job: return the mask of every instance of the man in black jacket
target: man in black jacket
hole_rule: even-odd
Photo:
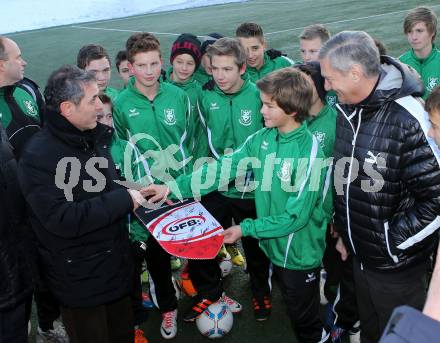
[[[94,76],[73,66],[63,66],[50,76],[44,93],[47,106],[45,128],[35,135],[24,149],[19,165],[19,180],[24,195],[33,212],[32,225],[38,239],[40,253],[45,273],[51,289],[60,303],[63,320],[72,343],[105,342],[133,342],[132,310],[129,295],[130,266],[128,233],[124,226],[123,219],[129,212],[138,207],[142,196],[138,191],[122,188],[112,181],[119,179],[110,154],[110,147],[113,129],[96,122],[96,113],[102,110],[102,103],[98,97],[99,89]]]
[[[0,199],[2,199],[0,203],[0,343],[23,343],[27,341],[27,324],[29,317],[29,308],[27,303],[32,295],[32,279],[29,265],[26,257],[28,253],[26,247],[25,231],[30,229],[25,214],[25,203],[18,186],[16,161],[11,144],[1,123],[0,124]]]
[[[334,155],[335,159],[334,175],[336,192],[335,207],[335,224],[341,236],[337,247],[344,259],[349,252],[354,255],[354,276],[361,326],[361,339],[363,343],[377,342],[394,308],[405,304],[421,309],[425,299],[427,266],[437,242],[435,232],[440,226],[440,163],[432,140],[427,141],[428,119],[418,98],[423,94],[423,86],[418,77],[405,66],[388,56],[380,56],[372,38],[364,32],[344,31],[331,38],[321,49],[319,54],[321,69],[327,88],[336,91],[340,103]]]

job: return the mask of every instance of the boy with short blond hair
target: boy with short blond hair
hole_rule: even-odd
[[[437,86],[433,91],[427,99],[425,105],[425,109],[429,114],[431,126],[428,133],[429,137],[435,140],[436,144],[440,149],[440,86]]]
[[[326,27],[320,24],[312,24],[314,25],[307,26],[300,35],[300,51],[303,62],[317,61],[320,48],[330,37],[330,33]]]
[[[294,62],[279,51],[274,49],[266,50],[267,46],[267,43],[261,26],[255,23],[248,23],[242,23],[236,30],[236,37],[243,46],[247,55],[247,69],[246,74],[250,79],[251,81],[255,82],[271,72],[282,68],[292,66]]]

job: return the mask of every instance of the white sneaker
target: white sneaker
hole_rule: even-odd
[[[236,314],[241,312],[243,308],[242,305],[235,300],[227,296],[225,292],[223,292],[221,300],[222,301],[226,304],[227,304],[229,308],[233,314]]]
[[[160,330],[161,334],[164,339],[171,339],[175,337],[177,333],[177,309],[172,311],[162,313],[162,321]]]
[[[64,326],[59,320],[53,322],[54,329],[46,331],[42,331],[40,327],[37,328],[36,341],[36,343],[69,343],[69,339]]]

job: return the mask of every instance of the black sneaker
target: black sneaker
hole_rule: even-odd
[[[210,305],[214,303],[214,301],[211,301],[207,299],[203,298],[196,297],[196,298],[191,308],[184,314],[183,319],[186,322],[194,322],[199,315],[202,314],[205,309]]]
[[[272,306],[271,301],[269,296],[265,296],[261,298],[259,297],[255,297],[252,299],[254,310],[255,319],[258,321],[265,321],[270,315]]]

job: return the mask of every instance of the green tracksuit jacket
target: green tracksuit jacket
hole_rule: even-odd
[[[319,142],[325,158],[329,158],[333,157],[333,153],[336,131],[336,123],[337,111],[333,106],[325,105],[317,115],[308,121],[308,130],[316,137]],[[334,209],[333,204],[333,177],[329,175],[330,184],[324,186],[329,188],[323,205],[328,222],[330,222],[333,216]],[[328,172],[331,174],[332,168],[328,168]]]
[[[192,197],[191,181],[195,182],[208,175],[211,179],[211,185],[203,190],[201,194],[206,194],[220,187],[236,177],[245,174],[248,170],[244,159],[255,158],[252,168],[256,184],[255,196],[257,219],[245,219],[240,224],[244,236],[249,236],[259,239],[260,247],[275,265],[292,270],[306,270],[320,266],[325,247],[325,235],[327,222],[323,213],[324,184],[327,173],[326,167],[321,169],[324,156],[317,140],[304,125],[287,134],[280,134],[277,129],[264,128],[253,135],[237,150],[233,154],[223,156],[220,160],[205,165],[190,175],[182,175],[173,183],[168,184],[174,195],[180,192],[183,197]],[[228,178],[221,171],[225,165],[231,165],[231,172]]]
[[[108,87],[107,87],[104,92],[112,101],[113,102],[115,101],[117,96],[118,96],[120,91],[114,88]]]
[[[246,80],[239,91],[233,94],[226,94],[222,91],[212,82],[213,86],[211,90],[205,89],[202,93],[199,109],[202,123],[206,128],[207,132],[210,156],[218,159],[224,154],[226,149],[231,150],[237,149],[251,135],[263,127],[263,119],[260,112],[262,104],[260,99],[259,92],[254,83]],[[244,188],[239,191],[234,185],[230,185],[223,195],[234,198],[253,198],[252,192],[243,192]]]
[[[140,153],[136,147],[127,141],[122,139],[118,138],[116,132],[113,137],[110,149],[111,155],[116,168],[120,173],[123,179],[135,182],[141,182],[149,172],[148,168],[138,159]],[[130,213],[128,217],[127,224],[129,230],[130,238],[136,241],[146,241],[149,236],[148,230],[142,225],[134,214]],[[131,173],[126,173],[127,169],[128,167]],[[126,162],[130,164],[130,166],[126,166]],[[125,159],[125,154],[127,154],[127,159]]]
[[[171,76],[173,69],[171,66],[166,73],[166,82],[174,85],[184,90],[186,93],[189,99],[191,111],[191,117],[194,122],[190,126],[193,130],[192,132],[188,132],[188,141],[189,151],[195,161],[198,158],[207,156],[207,135],[201,123],[199,113],[197,109],[197,104],[202,92],[202,87],[198,81],[193,76],[187,81],[183,83],[178,83],[172,80]]]
[[[33,98],[29,93],[22,89],[18,87],[16,87],[13,93],[13,97],[20,108],[25,114],[31,117],[39,122],[39,112],[38,107]],[[0,88],[0,119],[2,124],[4,128],[7,128],[12,119],[12,115],[8,105],[5,99],[4,88]]]
[[[194,75],[195,80],[202,86],[206,83],[212,79],[212,75],[207,74],[205,70],[202,65],[200,65],[195,72]]]
[[[264,58],[264,62],[262,67],[258,70],[255,68],[247,66],[246,72],[244,78],[248,78],[254,83],[268,74],[276,70],[295,65],[294,62],[286,56],[282,56],[271,59],[265,51]]]
[[[432,52],[426,58],[422,59],[417,57],[412,49],[408,51],[399,57],[400,61],[414,68],[419,74],[425,86],[425,92],[422,99],[426,99],[435,87],[440,84],[440,50],[433,45],[432,48]]]
[[[165,82],[160,82],[158,92],[152,102],[135,88],[135,79],[131,78],[126,89],[119,94],[114,105],[113,118],[116,131],[119,137],[129,141],[136,145],[145,158],[150,167],[151,175],[156,183],[160,183],[171,177],[175,178],[182,173],[188,172],[191,165],[187,144],[187,132],[193,129],[188,126],[192,123],[188,97],[184,91],[175,86]]]

